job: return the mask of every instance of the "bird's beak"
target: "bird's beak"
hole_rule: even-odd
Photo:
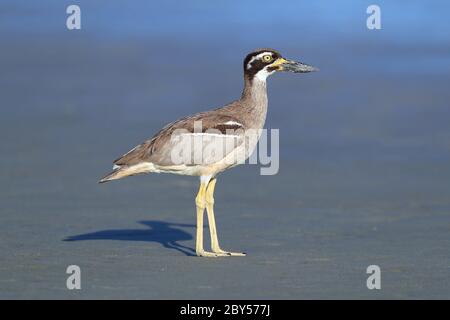
[[[298,73],[305,73],[310,72],[319,71],[319,69],[315,67],[299,62],[298,62],[291,60],[287,60],[283,58],[280,58],[275,61],[273,65],[278,71],[282,71]]]

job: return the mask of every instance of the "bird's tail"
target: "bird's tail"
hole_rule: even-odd
[[[115,166],[114,170],[102,178],[97,182],[102,183],[103,183],[119,179],[130,176],[151,172],[151,166],[147,163],[141,163],[143,164],[131,165]]]
[[[118,168],[109,173],[98,181],[99,183],[103,183],[122,178],[126,176],[123,171],[125,171],[121,168]]]

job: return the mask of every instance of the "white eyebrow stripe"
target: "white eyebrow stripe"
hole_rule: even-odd
[[[252,62],[256,60],[256,59],[260,59],[263,56],[268,54],[272,55],[272,52],[263,52],[261,53],[256,56],[252,57],[252,59],[248,62],[247,67],[247,69],[250,69],[251,67]]]

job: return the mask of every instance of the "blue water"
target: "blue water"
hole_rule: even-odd
[[[294,43],[305,41],[311,42],[332,43],[340,39],[359,37],[374,37],[377,32],[367,32],[365,21],[367,17],[366,9],[373,1],[354,0],[338,1],[285,1],[281,3],[273,1],[208,1],[204,0],[184,1],[147,1],[143,0],[127,1],[95,1],[91,0],[79,1],[2,1],[0,8],[1,19],[0,23],[2,35],[14,33],[24,35],[31,34],[52,35],[65,33],[65,8],[71,4],[79,5],[82,12],[82,32],[98,38],[111,37],[134,37],[179,39],[183,41],[217,41],[221,37],[231,38],[234,42],[258,43],[262,40],[270,41],[274,38],[285,40],[289,39]],[[433,45],[444,45],[450,38],[450,22],[447,16],[450,5],[446,0],[438,0],[431,2],[417,0],[405,1],[375,1],[381,8],[383,31],[379,32],[375,37],[384,37],[393,41],[398,45],[412,44]]]
[[[270,81],[271,106],[267,126],[284,129],[284,141],[294,145],[305,139],[302,150],[327,143],[326,151],[351,146],[353,151],[362,147],[366,156],[372,152],[378,156],[383,153],[379,148],[393,152],[401,147],[408,158],[448,159],[447,138],[450,134],[446,119],[450,118],[448,86],[450,75],[450,21],[446,15],[450,6],[449,1],[378,1],[381,11],[382,30],[366,29],[367,7],[372,1],[203,1],[3,1],[0,5],[0,36],[2,43],[2,107],[7,114],[61,113],[61,104],[85,115],[84,121],[101,122],[104,116],[103,108],[110,108],[117,117],[137,121],[146,118],[153,120],[150,132],[179,116],[218,106],[238,97],[241,89],[241,61],[246,52],[259,47],[274,47],[289,58],[298,59],[319,67],[321,73],[296,77],[289,75],[276,75]],[[81,7],[82,29],[73,31],[66,30],[66,6],[76,4]],[[297,148],[284,148],[284,154],[297,154]],[[371,142],[378,147],[367,150]],[[19,88],[29,93],[24,96]]]

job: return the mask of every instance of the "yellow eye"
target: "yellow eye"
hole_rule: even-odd
[[[266,62],[271,62],[273,58],[272,57],[271,55],[264,55],[262,58],[263,61]]]

